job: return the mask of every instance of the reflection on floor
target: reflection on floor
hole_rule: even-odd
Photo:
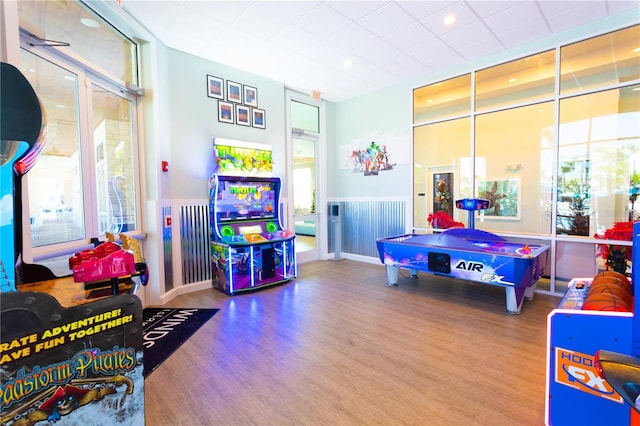
[[[311,250],[315,249],[316,245],[316,238],[312,236],[309,236],[296,234],[295,244],[296,248],[296,252],[302,252]]]

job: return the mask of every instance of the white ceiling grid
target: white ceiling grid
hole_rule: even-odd
[[[493,1],[466,0],[452,1],[315,1],[285,1],[121,0],[124,9],[169,47],[282,82],[289,88],[310,94],[312,90],[319,90],[325,99],[337,102],[421,76],[460,63],[494,53],[555,33],[618,13],[638,13],[639,1],[615,0],[563,1],[559,0]],[[456,15],[456,23],[446,26],[442,18],[450,14]],[[342,66],[347,59],[353,64],[349,69]]]

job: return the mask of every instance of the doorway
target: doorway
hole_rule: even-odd
[[[296,252],[298,260],[302,262],[319,258],[318,241],[318,233],[319,217],[316,204],[317,196],[317,170],[316,163],[317,137],[302,134],[294,134],[292,138],[293,148],[293,220],[296,237]]]
[[[321,106],[314,103],[291,98],[289,102],[290,110],[290,149],[291,157],[289,175],[290,184],[289,189],[293,228],[296,235],[296,254],[299,264],[319,259],[322,245],[321,220],[322,191],[321,189],[319,160],[321,141],[320,128]]]

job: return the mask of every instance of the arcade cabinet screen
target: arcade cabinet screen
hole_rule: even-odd
[[[254,219],[268,219],[276,217],[276,198],[277,184],[274,182],[260,182],[221,180],[219,184],[216,201],[216,211],[218,222]]]

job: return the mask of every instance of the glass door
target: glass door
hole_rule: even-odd
[[[317,168],[316,163],[317,155],[318,137],[314,135],[302,134],[294,131],[292,139],[293,145],[293,218],[296,237],[296,251],[299,263],[319,258],[318,235],[319,216],[316,204],[317,196]]]

